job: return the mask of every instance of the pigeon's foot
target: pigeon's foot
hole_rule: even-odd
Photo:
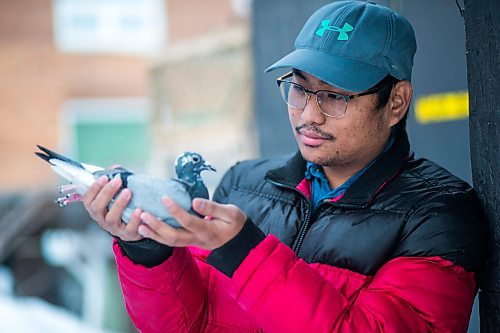
[[[64,207],[75,202],[78,202],[83,200],[83,198],[80,194],[76,193],[70,193],[72,194],[68,194],[64,197],[59,198],[55,201],[60,207]]]

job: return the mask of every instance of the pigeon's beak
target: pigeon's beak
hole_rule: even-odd
[[[208,170],[216,172],[217,171],[216,168],[215,168],[209,164],[207,163],[205,163],[202,168],[202,170]]]

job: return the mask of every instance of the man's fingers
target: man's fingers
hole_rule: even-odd
[[[208,216],[219,219],[225,221],[238,221],[245,220],[246,218],[243,212],[234,205],[225,205],[221,204],[208,200],[200,198],[195,198],[192,203],[193,209],[198,213],[204,216]]]
[[[203,248],[210,249],[218,248],[236,235],[241,229],[245,222],[246,218],[245,214],[237,207],[233,205],[223,205],[201,199],[197,199],[193,200],[193,208],[202,215],[208,215],[214,218],[209,221],[193,214],[187,212],[170,198],[165,197],[161,200],[171,215],[183,228],[174,228],[170,226],[148,213],[141,214],[141,219],[144,225],[139,226],[138,231],[142,236],[153,239],[164,244],[175,247],[181,247],[189,245],[195,245]]]
[[[187,212],[181,207],[171,199],[167,197],[163,197],[162,201],[172,216],[182,227],[186,229],[194,232],[198,232],[202,231],[206,221],[202,219]]]
[[[90,187],[83,196],[83,202],[84,206],[88,209],[90,208],[90,204],[94,201],[96,197],[104,185],[106,185],[108,181],[108,179],[106,176],[102,176],[96,180]]]
[[[143,223],[147,225],[151,228],[155,230],[159,229],[162,224],[166,224],[164,223],[151,214],[146,212],[142,212],[144,213],[141,213],[140,218]]]
[[[106,222],[110,223],[114,223],[116,224],[117,222],[121,224],[121,216],[128,203],[129,202],[131,197],[131,193],[129,189],[123,189],[117,197],[113,203],[113,204],[106,215]]]
[[[127,233],[132,234],[137,234],[138,229],[141,224],[141,219],[140,217],[142,213],[142,211],[140,208],[136,208],[133,212],[129,221],[126,225]]]
[[[142,236],[138,233],[138,229],[141,224],[140,216],[142,212],[140,208],[136,208],[132,213],[130,219],[126,225],[120,221],[120,229],[119,238],[125,241],[134,241],[142,239]]]
[[[91,204],[91,209],[96,212],[104,212],[107,207],[109,203],[112,199],[121,186],[121,178],[117,177],[108,182],[97,195],[95,199]]]
[[[149,213],[141,213],[141,219],[144,225],[139,226],[138,231],[143,237],[150,238],[158,242],[174,247],[183,247],[189,245],[193,242],[194,238],[193,233],[181,228],[175,228],[158,219]]]

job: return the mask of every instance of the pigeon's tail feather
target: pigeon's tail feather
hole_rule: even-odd
[[[36,146],[43,152],[35,152],[36,155],[51,164],[51,168],[62,177],[76,185],[76,191],[80,194],[84,194],[95,180],[93,173],[98,170],[102,170],[102,168],[77,162],[67,157],[52,151],[42,146],[38,145]]]
[[[58,160],[52,160],[53,165],[51,166],[54,171],[62,177],[76,185],[78,193],[83,194],[85,193],[87,189],[91,186],[95,179],[94,175],[86,170],[75,166],[64,161]]]
[[[50,161],[50,157],[47,155],[39,152],[35,152],[35,156],[36,155],[47,162],[51,164],[53,164]]]
[[[91,173],[102,170],[104,169],[101,167],[75,161],[63,155],[59,154],[44,147],[39,145],[36,146],[43,152],[35,152],[35,156],[36,155],[54,166],[54,161],[61,161],[78,168],[83,169]]]
[[[80,163],[73,160],[67,157],[50,150],[40,145],[36,145],[44,154],[43,154],[39,152],[35,152],[36,155],[53,165],[54,165],[53,160],[60,160],[77,167],[84,169],[84,166]]]

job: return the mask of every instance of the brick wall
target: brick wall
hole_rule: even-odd
[[[240,20],[234,13],[231,4],[231,0],[212,0],[208,1],[204,0],[168,0],[167,4],[169,37],[169,41],[174,43],[181,40],[195,37],[213,31],[228,29]]]
[[[54,49],[52,41],[51,14],[50,0],[22,0],[20,1],[0,1],[0,150],[1,154],[0,171],[0,187],[3,191],[28,185],[32,181],[39,184],[48,174],[47,170],[34,168],[37,162],[31,153],[35,141],[54,146],[56,142],[57,109],[61,99],[62,74],[59,63],[62,57]]]
[[[52,0],[21,0],[11,1],[1,0],[0,5],[0,192],[21,190],[29,186],[51,186],[57,181],[57,177],[33,155],[36,143],[58,149],[66,138],[61,136],[60,111],[66,100],[76,98],[122,97],[148,97],[150,60],[141,56],[97,54],[93,55],[61,53],[55,46],[53,35]],[[168,14],[166,30],[168,35],[167,40],[171,43],[213,30],[228,28],[231,24],[238,20],[231,10],[230,0],[215,0],[210,2],[201,0],[172,0],[166,2],[165,8]]]

